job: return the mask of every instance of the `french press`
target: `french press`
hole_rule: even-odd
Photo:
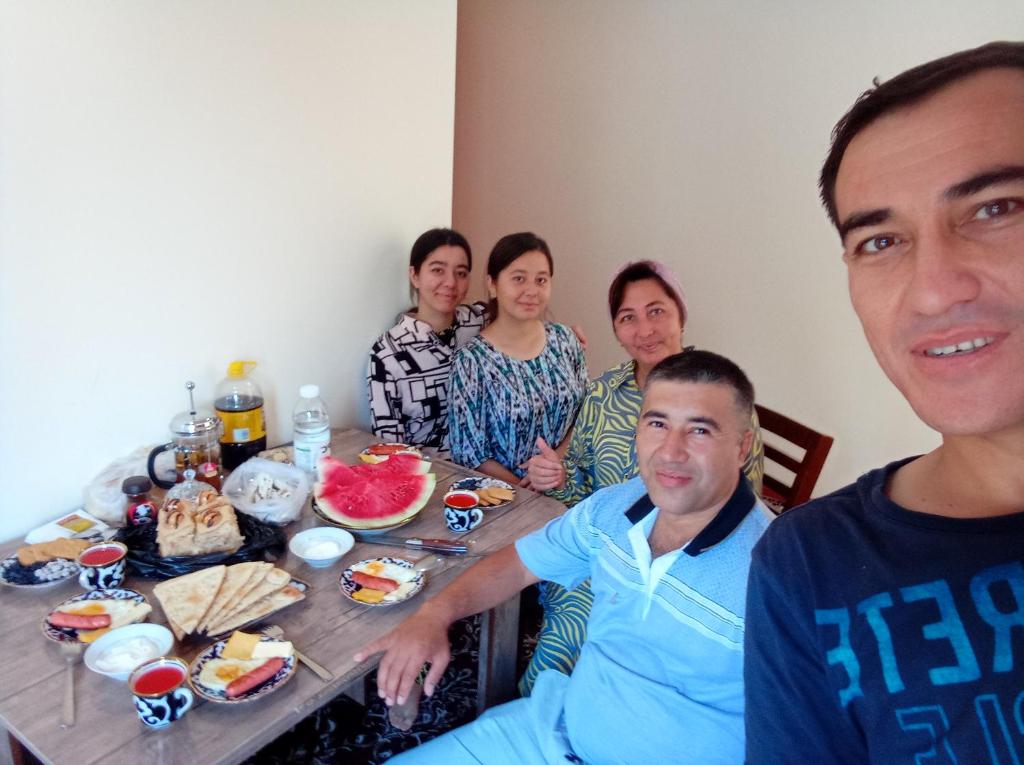
[[[205,482],[219,491],[221,487],[222,471],[220,438],[223,432],[223,423],[212,411],[195,409],[193,394],[195,384],[190,381],[185,384],[189,397],[190,409],[174,417],[170,423],[173,440],[155,448],[149,454],[147,466],[149,476],[156,485],[169,490],[177,483],[194,480]],[[176,477],[174,482],[161,479],[155,473],[155,460],[160,453],[174,449]]]

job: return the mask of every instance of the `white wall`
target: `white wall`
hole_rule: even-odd
[[[688,289],[690,316],[685,341],[729,355],[744,367],[754,382],[761,402],[836,437],[817,492],[834,489],[887,460],[932,449],[939,438],[919,421],[875,365],[848,301],[838,239],[817,202],[816,180],[833,124],[877,75],[885,78],[931,58],[994,39],[1020,39],[1024,34],[1024,5],[1017,0],[820,2],[796,0],[709,3],[696,0],[474,0],[459,4],[454,220],[480,253],[479,275],[495,239],[514,230],[532,229],[547,239],[555,254],[554,311],[557,320],[583,323],[590,337],[592,375],[623,358],[608,323],[605,294],[613,272],[625,260],[652,257],[671,263]]]
[[[196,380],[200,401],[211,404],[214,386],[231,359],[255,359],[267,399],[270,442],[290,441],[290,412],[302,382],[320,382],[336,424],[355,424],[364,394],[362,374],[369,345],[408,301],[405,274],[409,244],[423,229],[451,221],[456,0],[390,2],[229,0],[209,2],[0,1],[0,519],[2,540],[78,505],[81,489],[106,463],[142,444],[166,441],[171,417],[186,407],[184,380]]]

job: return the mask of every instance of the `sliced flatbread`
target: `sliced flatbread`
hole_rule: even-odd
[[[209,635],[221,634],[238,628],[254,620],[259,619],[305,598],[304,593],[293,586],[285,586],[251,604],[247,609],[236,613],[219,622],[212,624],[209,629]]]
[[[211,606],[225,577],[227,566],[218,565],[159,583],[154,588],[154,593],[159,600],[169,620],[175,622],[184,633],[193,633]]]
[[[256,602],[286,586],[291,580],[291,576],[287,571],[271,566],[265,577],[241,599],[237,602],[233,609],[225,613],[220,621],[231,617],[236,614],[243,612]]]
[[[176,622],[165,612],[165,616],[168,622],[168,626],[171,630],[176,640],[181,641],[185,638],[186,634]]]
[[[265,562],[255,562],[252,570],[252,574],[245,584],[240,587],[236,592],[233,598],[220,606],[220,616],[223,616],[237,609],[240,602],[265,579],[268,573],[274,568],[273,564]],[[207,623],[214,621],[216,619],[210,619]]]
[[[200,632],[205,631],[209,624],[222,616],[227,611],[226,607],[235,602],[236,595],[247,585],[255,573],[261,578],[265,576],[265,570],[269,570],[271,564],[255,562],[245,562],[239,564],[228,566],[224,579],[210,607],[196,628]]]

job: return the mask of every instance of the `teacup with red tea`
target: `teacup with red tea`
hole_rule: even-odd
[[[79,579],[81,586],[86,589],[107,589],[119,587],[123,584],[125,577],[125,571],[127,547],[119,542],[103,542],[88,547],[79,554],[77,561],[81,568]]]
[[[132,672],[129,678],[129,687],[133,695],[134,704],[141,720],[146,726],[155,729],[166,727],[183,716],[192,706],[194,699],[193,693],[186,685],[188,666],[184,661],[175,657],[160,657],[143,663]]]
[[[458,533],[465,533],[475,528],[483,521],[483,511],[480,507],[480,498],[474,491],[456,489],[446,493],[443,500],[445,507],[445,519],[447,527],[452,531]]]

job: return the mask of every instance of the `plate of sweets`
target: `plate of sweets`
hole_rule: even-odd
[[[486,509],[502,507],[508,504],[514,500],[516,492],[514,487],[508,483],[499,479],[488,477],[467,477],[454,482],[449,486],[449,491],[472,491],[480,497],[480,506]]]
[[[291,679],[296,670],[297,662],[291,642],[279,640],[263,635],[235,631],[228,639],[215,642],[199,654],[192,662],[189,669],[189,682],[196,694],[215,703],[236,704],[250,702],[264,697],[277,690]]]
[[[404,602],[422,591],[425,581],[424,573],[414,568],[414,563],[401,558],[389,557],[379,557],[360,561],[348,567],[342,572],[339,582],[342,593],[350,599],[363,605],[378,606],[389,606]]]
[[[79,554],[92,544],[90,540],[63,538],[59,538],[47,542],[25,545],[17,549],[16,553],[0,561],[0,583],[8,586],[30,589],[47,589],[78,575],[80,567],[76,560]]]
[[[117,588],[86,591],[61,603],[43,618],[42,626],[45,637],[56,642],[74,642],[91,643],[113,630],[126,625],[144,621],[152,610],[145,597],[134,590]]]

